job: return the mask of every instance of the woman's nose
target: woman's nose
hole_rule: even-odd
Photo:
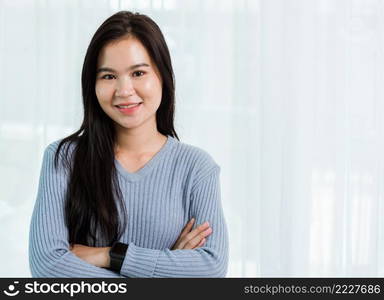
[[[127,79],[123,78],[124,79],[119,80],[116,90],[116,93],[115,93],[117,97],[123,97],[131,95],[134,93],[134,88],[131,80],[128,77]]]

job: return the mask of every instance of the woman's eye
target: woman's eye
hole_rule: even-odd
[[[115,77],[114,76],[110,74],[105,74],[107,75],[102,76],[102,80],[103,79],[109,80],[113,78],[111,77]]]
[[[143,71],[136,71],[133,73],[133,77],[139,77],[145,74],[144,73]]]

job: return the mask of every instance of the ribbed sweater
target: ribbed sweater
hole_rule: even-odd
[[[44,152],[36,200],[31,218],[29,237],[29,261],[32,277],[77,277],[84,278],[99,277],[103,278],[114,277],[226,277],[228,262],[228,233],[221,202],[220,183],[220,167],[208,152],[198,147],[181,142],[171,136],[167,136],[167,141],[157,153],[137,172],[128,172],[116,158],[115,163],[119,182],[127,212],[127,225],[119,241],[129,245],[119,274],[108,269],[97,267],[81,259],[69,250],[68,231],[64,221],[64,202],[68,179],[67,173],[61,166],[56,170],[54,166],[54,155],[60,140],[54,141],[46,147]],[[204,245],[195,249],[185,249],[171,250],[185,225],[194,216],[196,226],[208,220],[213,232],[207,237]],[[96,243],[98,247],[109,246],[100,238]]]

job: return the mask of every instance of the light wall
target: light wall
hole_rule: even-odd
[[[164,33],[171,52],[176,78],[176,130],[182,141],[201,147],[210,153],[221,167],[222,200],[230,235],[230,254],[229,277],[384,276],[384,206],[383,202],[384,104],[384,41],[384,2],[370,0],[225,0],[153,1],[49,0],[1,0],[0,5],[0,199],[0,277],[29,277],[28,244],[29,223],[36,195],[43,150],[50,143],[71,133],[79,127],[82,116],[80,74],[86,49],[93,34],[102,21],[119,10],[132,10],[147,14],[157,22]]]

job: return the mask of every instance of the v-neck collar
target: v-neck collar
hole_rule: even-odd
[[[160,150],[141,168],[137,171],[132,173],[133,172],[128,172],[116,158],[114,159],[116,168],[121,175],[127,180],[133,182],[140,180],[142,178],[150,172],[159,162],[162,158],[172,147],[176,142],[176,139],[169,135],[167,135],[167,140]]]

